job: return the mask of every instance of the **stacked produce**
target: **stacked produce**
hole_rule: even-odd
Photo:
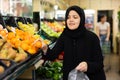
[[[56,22],[50,23],[52,22],[48,22],[46,23],[48,26],[49,27],[54,31],[57,32],[63,32],[64,29],[65,28]]]
[[[0,62],[4,63],[7,67],[10,67],[11,63],[10,59],[11,60],[15,62],[15,63],[19,63],[25,61],[29,56],[29,54],[33,55],[37,53],[42,47],[42,42],[47,43],[45,44],[50,44],[51,42],[51,41],[47,39],[43,39],[40,35],[36,34],[35,27],[31,24],[23,24],[22,22],[18,22],[18,26],[20,27],[16,28],[13,28],[10,26],[5,27],[11,31],[9,32],[5,29],[0,29],[0,37],[1,35],[0,44]],[[62,72],[61,71],[62,67],[62,63],[60,62],[49,62],[51,63],[46,63],[45,65],[38,69],[38,71],[40,75],[47,78],[51,78],[55,80],[59,80],[62,76]],[[41,27],[42,31],[44,31],[48,36],[58,38],[60,36],[64,29],[65,28],[61,26],[61,25],[56,22],[52,23],[49,22],[45,23],[41,23]],[[0,64],[0,74],[3,74],[5,71],[6,70],[4,66]],[[63,59],[63,54],[59,56],[59,59]]]
[[[42,41],[40,40],[44,40],[38,35],[33,33],[35,33],[35,28],[33,28],[33,26],[29,24],[27,24],[27,26],[23,24],[22,25],[19,21],[19,25],[22,27],[18,27],[21,29],[19,29],[15,27],[15,28],[10,26],[6,26],[6,28],[3,28],[1,24],[0,29],[0,38],[1,36],[0,41],[0,77],[6,73],[7,73],[7,70],[12,70],[16,63],[21,63],[25,61],[31,57],[29,54],[33,55],[34,54],[35,54],[40,50],[42,46]],[[43,42],[48,43],[48,41],[46,40]],[[8,30],[9,28],[9,32]],[[15,64],[12,64],[13,63]]]
[[[53,80],[60,80],[62,77],[63,76],[62,71],[62,62],[54,62],[46,61],[48,62],[44,62],[46,63],[41,67],[36,70],[36,71],[38,75],[38,77],[39,75],[41,79],[48,80],[46,79],[50,80],[48,79]]]
[[[17,29],[16,29],[14,34],[14,32],[10,32],[8,33],[6,38],[8,42],[12,44],[12,46],[16,48],[20,47],[24,50],[30,53],[31,54],[35,54],[42,46],[42,42],[38,39],[40,38],[35,37],[37,36],[32,35],[27,32],[22,31],[22,30]]]
[[[30,23],[26,24],[21,23],[23,22],[18,22],[18,25],[20,29],[31,34],[34,34],[35,32],[35,26],[34,28],[33,24],[28,24]]]
[[[27,58],[28,60],[28,55],[22,48],[18,48],[18,50],[14,49],[11,44],[7,43],[9,42],[4,42],[2,46],[1,45],[0,56],[0,78],[1,78],[5,75],[10,73],[16,66],[16,64],[17,64],[24,62]]]
[[[6,41],[2,39],[0,39],[0,49],[1,47],[0,52],[0,59],[7,59],[12,60],[16,62],[20,62],[25,60],[28,56],[26,52],[21,48],[19,47],[18,49],[14,49],[11,44]],[[8,67],[10,62],[8,61],[7,61],[5,62]]]
[[[6,29],[0,29],[0,35],[2,38],[6,37],[6,36],[8,32]]]
[[[20,47],[24,50],[31,54],[34,54],[38,52],[38,51],[42,46],[42,44],[41,39],[44,43],[49,45],[51,42],[51,41],[47,39],[43,39],[41,36],[35,33],[33,28],[31,28],[34,26],[31,25],[32,27],[27,28],[25,26],[20,28],[23,30],[20,30],[20,29],[9,26],[7,26],[7,29],[11,32],[9,32],[5,29],[1,28],[3,29],[0,29],[0,36],[4,39],[11,44],[13,45],[11,46],[17,49],[19,47]],[[21,22],[17,22],[19,23],[19,25],[23,26],[21,25],[26,25],[21,23]]]
[[[41,28],[47,35],[51,37],[55,37],[58,38],[61,34],[64,28],[65,27],[61,27],[57,22],[51,23],[49,22],[45,23],[41,22]]]
[[[0,75],[4,74],[5,71],[10,68],[10,70],[12,66],[13,66],[15,65],[11,63],[13,62],[18,63],[25,61],[28,57],[28,54],[21,48],[19,47],[18,49],[14,49],[11,44],[6,41],[7,40],[1,39],[0,40]]]

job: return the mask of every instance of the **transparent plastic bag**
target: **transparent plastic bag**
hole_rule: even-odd
[[[89,80],[89,79],[85,73],[78,71],[75,69],[74,69],[69,73],[68,78],[68,80]]]

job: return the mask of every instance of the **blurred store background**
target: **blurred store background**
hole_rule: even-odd
[[[59,33],[58,34],[54,34],[55,39],[53,38],[48,37],[52,35],[47,35],[47,37],[51,42],[54,42],[59,36],[64,26],[64,22],[66,9],[70,6],[75,5],[77,5],[83,8],[85,12],[86,18],[86,22],[85,26],[87,29],[96,33],[96,27],[97,23],[100,19],[100,15],[103,14],[104,14],[107,16],[107,20],[110,24],[110,32],[111,30],[110,37],[110,52],[105,54],[104,61],[107,80],[120,80],[120,0],[0,0],[0,13],[2,16],[6,16],[23,17],[31,19],[32,23],[38,32],[41,33],[40,30],[44,30],[42,26],[43,25],[51,26],[50,25],[62,26],[62,28],[58,29],[58,28],[54,30]],[[28,75],[25,71],[21,76],[18,77],[22,80],[31,80],[31,76],[32,77],[32,80],[35,80],[32,76],[35,76],[33,67],[37,63],[35,62],[33,66],[32,64],[32,68],[28,69],[30,71]],[[2,17],[5,19],[6,19],[6,17]],[[38,62],[37,64],[40,62],[38,61],[36,62]],[[50,34],[47,32],[46,32],[46,33]],[[26,69],[23,71],[27,70],[27,69]],[[0,23],[2,24],[1,21]],[[44,21],[44,25],[43,23]],[[44,35],[43,33],[42,35]]]

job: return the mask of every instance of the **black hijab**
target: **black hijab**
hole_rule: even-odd
[[[76,38],[74,39],[79,38],[85,34],[86,30],[85,26],[84,28],[85,22],[85,17],[84,10],[81,8],[77,6],[72,6],[68,8],[65,15],[65,23],[66,27],[63,33],[69,37],[72,38]],[[70,30],[67,25],[67,20],[69,13],[71,10],[72,10],[76,11],[79,15],[81,20],[80,21],[79,27],[78,28],[74,30]]]

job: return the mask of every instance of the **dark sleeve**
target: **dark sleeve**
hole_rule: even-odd
[[[55,60],[58,56],[63,50],[64,46],[64,40],[63,33],[56,42],[53,48],[52,49],[48,48],[46,55],[45,54],[44,58],[50,60]]]
[[[93,44],[92,47],[93,45],[92,50],[92,54],[91,52],[92,56],[92,60],[87,62],[88,64],[88,69],[87,73],[96,73],[102,70],[103,70],[104,65],[103,64],[103,57],[100,45],[100,42],[97,36],[95,34],[94,39],[94,40],[92,44]]]

